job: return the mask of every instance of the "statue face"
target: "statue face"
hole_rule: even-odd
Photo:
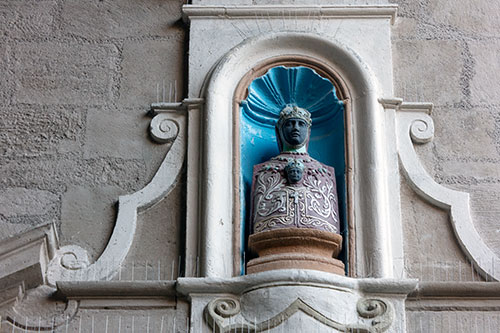
[[[293,146],[297,146],[302,145],[306,141],[308,134],[309,127],[307,123],[303,120],[299,118],[292,118],[285,121],[282,128],[283,137],[287,144]]]
[[[300,181],[302,177],[303,173],[302,169],[297,167],[294,167],[287,169],[287,176],[289,183],[294,184]]]

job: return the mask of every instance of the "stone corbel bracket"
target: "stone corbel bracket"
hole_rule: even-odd
[[[380,99],[379,102],[387,109],[393,109],[397,111],[398,156],[404,173],[410,185],[419,196],[428,202],[447,211],[450,217],[450,221],[458,241],[465,254],[473,264],[475,268],[483,277],[500,281],[500,271],[499,258],[485,243],[475,228],[472,219],[468,193],[449,189],[435,182],[433,178],[428,174],[420,162],[413,145],[414,143],[423,144],[432,140],[434,133],[434,124],[430,115],[433,105],[429,103],[411,103],[405,102],[401,99]]]
[[[152,139],[159,143],[171,143],[171,147],[152,180],[142,189],[132,194],[120,196],[118,200],[118,212],[115,226],[109,241],[104,251],[95,263],[90,264],[86,250],[78,246],[70,245],[59,248],[49,265],[47,273],[47,280],[50,285],[55,285],[56,281],[87,280],[109,280],[116,274],[123,263],[132,245],[136,229],[137,217],[138,212],[147,209],[167,196],[175,186],[183,168],[186,152],[186,113],[190,106],[200,104],[201,100],[185,100],[181,103],[156,103],[151,106],[151,112],[154,117],[150,125],[150,132]]]
[[[277,327],[285,322],[296,313],[300,311],[326,326],[341,332],[365,333],[374,332],[384,332],[390,327],[394,319],[394,311],[391,304],[378,299],[372,299],[360,298],[357,304],[357,312],[361,321],[356,323],[350,324],[343,324],[329,318],[309,305],[299,298],[292,302],[288,307],[278,314],[268,319],[261,322],[249,322],[241,312],[240,301],[234,297],[222,297],[211,301],[205,308],[205,319],[215,333],[249,332],[256,333],[270,330]]]

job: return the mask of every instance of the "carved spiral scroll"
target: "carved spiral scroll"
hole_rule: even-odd
[[[426,143],[431,141],[434,135],[434,126],[432,118],[428,115],[422,114],[419,118],[414,120],[411,124],[410,129],[410,135],[413,142],[418,143]]]
[[[240,313],[241,309],[239,300],[235,298],[229,297],[222,297],[211,301],[206,307],[204,312],[205,316],[205,319],[215,332],[225,332],[226,330],[224,326],[224,319],[234,316]]]
[[[174,120],[167,118],[170,116],[167,114],[157,114],[152,120],[150,124],[150,132],[152,137],[156,142],[161,143],[165,143],[173,141],[177,137],[178,131],[178,125]]]
[[[220,298],[222,299],[217,299],[213,304],[213,309],[216,314],[224,318],[227,318],[235,315],[239,313],[240,311],[240,304],[238,300],[231,298]]]
[[[394,315],[392,305],[383,301],[384,300],[377,299],[361,298],[357,303],[357,311],[360,317],[368,319],[373,319],[371,323],[372,326],[369,328],[368,332],[383,332],[387,330],[391,325],[394,319]]]
[[[211,301],[206,307],[204,313],[206,322],[212,327],[213,332],[220,333],[230,332],[231,333],[244,332],[253,333],[264,332],[277,327],[283,324],[296,313],[300,311],[320,323],[337,331],[355,333],[378,333],[386,331],[391,325],[393,321],[394,313],[392,305],[379,299],[360,299],[357,304],[357,309],[358,315],[362,318],[372,320],[365,320],[353,324],[341,323],[329,318],[311,306],[307,304],[299,298],[297,299],[281,312],[272,317],[262,321],[250,321],[240,314],[241,309],[239,300],[232,297],[222,297]]]

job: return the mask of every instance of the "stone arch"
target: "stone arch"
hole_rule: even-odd
[[[202,123],[203,138],[202,147],[203,152],[201,196],[201,247],[200,251],[202,276],[211,277],[229,277],[233,275],[233,264],[234,250],[233,209],[235,201],[233,196],[234,178],[233,164],[235,157],[233,144],[234,128],[233,115],[235,90],[244,76],[259,64],[281,56],[299,56],[309,58],[335,69],[345,84],[349,92],[353,114],[351,122],[353,134],[353,184],[354,222],[356,226],[356,261],[358,266],[356,275],[361,275],[363,270],[361,266],[366,264],[363,258],[365,253],[371,252],[371,275],[378,277],[392,277],[390,234],[390,215],[387,208],[389,204],[384,130],[385,126],[383,109],[377,100],[380,96],[380,88],[371,70],[355,52],[338,42],[333,42],[315,35],[299,33],[274,33],[268,35],[247,39],[227,53],[216,65],[207,81],[202,94],[206,99]]]

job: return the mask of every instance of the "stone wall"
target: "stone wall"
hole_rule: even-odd
[[[147,185],[169,149],[169,145],[159,145],[150,140],[147,129],[151,118],[146,115],[151,102],[180,100],[185,95],[187,28],[181,21],[180,0],[0,0],[0,241],[51,221],[57,224],[61,245],[76,244],[88,250],[92,261],[103,251],[113,227],[116,213],[115,203],[119,195],[135,192]],[[433,118],[436,129],[434,140],[416,148],[429,173],[441,184],[470,193],[475,226],[488,245],[500,256],[500,205],[500,92],[497,74],[500,70],[500,5],[497,1],[391,0],[399,6],[398,19],[393,27],[394,95],[411,102],[434,102]],[[407,275],[425,281],[481,281],[458,246],[446,213],[422,201],[403,180],[401,188]],[[163,280],[177,277],[184,216],[184,185],[182,181],[163,202],[139,216],[139,225],[128,263],[121,273],[126,280],[148,280],[148,273]],[[485,309],[479,301],[446,309],[436,305],[433,312],[425,302],[409,305],[408,331],[457,331],[460,327],[481,328],[486,332],[498,325],[497,304]],[[134,320],[163,325],[163,316],[155,312],[136,314],[125,311],[110,312],[110,322],[123,319],[128,328]],[[271,3],[363,4],[367,1],[328,1],[324,0],[282,1],[237,0],[233,2],[260,5]],[[105,315],[86,311],[84,325],[107,322]],[[178,327],[185,331],[186,303],[179,306]],[[198,4],[217,3],[217,0],[192,0]],[[36,299],[28,306],[39,307],[40,302]],[[382,0],[370,3],[387,3]]]
[[[42,224],[54,222],[58,225],[61,244],[77,244],[88,250],[94,259],[102,252],[113,228],[116,211],[114,206],[118,196],[139,190],[150,180],[170,147],[152,143],[148,136],[150,117],[146,116],[150,103],[165,99],[182,99],[185,73],[184,64],[186,29],[181,20],[181,0],[123,0],[115,1],[81,0],[0,1],[0,240]],[[169,198],[171,214],[166,216],[163,225],[179,225],[182,191],[175,190]],[[179,235],[177,230],[171,234],[169,242],[176,243]]]
[[[436,127],[434,141],[417,149],[428,171],[438,182],[446,186],[471,193],[472,210],[475,227],[486,242],[498,255],[500,251],[498,220],[500,216],[498,201],[500,194],[500,137],[498,131],[500,124],[499,110],[500,104],[499,85],[495,75],[500,68],[500,61],[497,56],[499,46],[500,32],[497,28],[500,17],[498,3],[487,1],[461,1],[430,0],[426,1],[390,1],[399,4],[399,13],[393,32],[393,46],[395,85],[395,95],[411,101],[426,101],[434,103],[432,115]],[[457,246],[447,215],[423,203],[403,186],[403,211],[406,237],[405,247],[410,275],[428,280],[441,280],[478,279]]]
[[[152,143],[147,134],[148,119],[146,112],[151,102],[166,99],[182,99],[185,73],[186,28],[179,18],[182,1],[160,0],[82,1],[71,0],[37,1],[1,1],[0,67],[2,74],[0,85],[0,238],[6,238],[41,224],[56,221],[62,244],[77,244],[89,250],[94,259],[102,251],[113,227],[116,197],[141,189],[151,178],[169,147]],[[497,56],[500,35],[497,28],[500,5],[484,0],[457,4],[451,1],[429,0],[425,1],[391,1],[401,6],[393,31],[395,95],[409,101],[426,101],[434,103],[435,140],[417,149],[429,172],[443,185],[470,192],[476,227],[491,248],[500,253],[498,220],[500,211],[496,204],[500,196],[500,117],[497,111],[500,100],[495,74],[500,64]],[[403,184],[403,209],[406,237],[407,268],[411,276],[422,277],[432,270],[437,274],[459,277],[458,264],[470,267],[456,245],[446,214],[425,204]],[[179,224],[182,190],[168,199],[177,210],[174,226]],[[324,3],[311,1],[298,1],[302,3]]]

